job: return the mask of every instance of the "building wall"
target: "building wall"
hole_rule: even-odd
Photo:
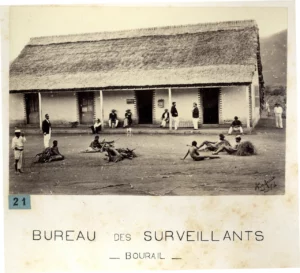
[[[192,120],[192,115],[193,103],[196,102],[199,108],[200,99],[199,98],[199,88],[185,88],[187,89],[182,88],[182,89],[171,89],[172,98],[172,102],[175,101],[179,116],[179,127],[193,127]],[[159,89],[155,91],[155,111],[154,116],[155,120],[154,124],[159,124],[161,121],[161,117],[164,111],[164,109],[169,108],[169,104],[168,89]],[[158,100],[164,99],[164,107],[159,109],[158,105]],[[200,118],[199,121],[200,123]]]
[[[168,93],[168,89],[158,89],[154,90],[154,106],[153,119],[153,123],[156,124],[160,124],[161,122],[161,117],[164,111],[164,109],[170,109]],[[159,107],[158,105],[158,101],[160,100],[164,100],[164,105],[163,107]]]
[[[136,100],[135,95],[135,91],[131,90],[126,90],[124,91],[103,91],[103,110],[104,122],[107,127],[108,125],[109,115],[112,109],[118,110],[117,111],[118,118],[122,125],[122,123],[125,117],[125,110],[130,109],[132,113],[133,123],[137,123]],[[101,118],[100,107],[100,96],[99,91],[95,91],[95,117],[97,118]],[[127,104],[127,99],[134,99],[134,104]]]
[[[51,121],[54,127],[58,125],[69,124],[71,122],[79,121],[79,117],[77,101],[76,94],[75,92],[53,92],[49,93],[41,93],[42,117],[44,119],[45,114],[49,114]]]
[[[9,97],[9,114],[10,124],[12,125],[25,124],[26,122],[25,103],[24,98],[24,94],[10,94]]]
[[[249,110],[249,101],[247,98],[247,94],[246,90],[247,86],[231,86],[229,87],[222,87],[221,93],[222,103],[222,123],[225,124],[229,124],[233,121],[234,117],[234,116],[238,116],[241,121],[245,127],[247,125],[247,121]]]
[[[260,118],[260,108],[259,89],[259,85],[258,70],[256,69],[255,73],[254,73],[252,82],[251,87],[252,106],[252,126],[255,127]]]

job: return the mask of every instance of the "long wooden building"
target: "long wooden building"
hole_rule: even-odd
[[[165,108],[170,108],[172,101],[176,101],[181,127],[192,127],[192,104],[197,102],[200,110],[199,125],[215,126],[230,123],[237,115],[246,127],[254,127],[260,118],[260,108],[263,102],[263,91],[264,85],[260,55],[259,30],[255,21],[250,20],[154,28],[109,32],[32,38],[19,55],[10,66],[10,123],[14,125],[21,124],[40,124],[47,112],[50,116],[53,127],[77,121],[81,124],[91,124],[94,118],[99,118],[107,124],[110,111],[114,108],[122,121],[126,109],[132,109],[134,124],[159,124],[161,116]]]

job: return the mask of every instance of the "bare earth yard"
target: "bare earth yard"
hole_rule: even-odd
[[[17,194],[25,193],[32,194],[115,195],[190,195],[239,195],[270,194],[284,194],[285,184],[285,131],[278,129],[267,129],[261,128],[253,135],[245,135],[242,141],[249,140],[257,147],[258,154],[254,156],[242,157],[224,154],[220,153],[221,159],[209,160],[195,162],[189,157],[184,161],[180,160],[185,154],[190,143],[195,140],[199,143],[206,139],[213,140],[217,139],[217,135],[134,135],[130,137],[123,135],[104,135],[106,140],[116,140],[116,147],[135,148],[138,157],[131,160],[126,159],[117,163],[107,163],[104,153],[84,154],[79,151],[86,149],[94,137],[90,135],[53,135],[51,141],[58,139],[61,153],[65,155],[66,160],[42,164],[34,164],[29,168],[35,155],[43,150],[43,140],[41,135],[28,135],[25,151],[25,166],[23,174],[16,175],[13,166],[13,151],[10,152],[10,194]],[[269,181],[273,176],[276,187],[267,192],[260,190],[256,187],[258,183],[264,184],[264,180]],[[227,138],[233,145],[235,136],[228,136]]]

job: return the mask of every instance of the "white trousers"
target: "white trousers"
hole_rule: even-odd
[[[163,119],[161,123],[162,128],[163,127],[166,127],[166,123],[167,123],[165,119]]]
[[[112,124],[114,124],[114,127],[117,127],[118,126],[118,122],[120,121],[116,120],[115,119],[115,123],[111,123],[113,122],[110,120],[109,121],[109,127],[112,128]]]
[[[44,147],[45,149],[49,147],[50,147],[49,144],[51,136],[51,134],[47,134],[45,135],[44,136]]]
[[[17,167],[18,171],[19,170],[22,168],[23,158],[23,151],[18,150],[14,150],[14,156],[15,160],[18,160]]]
[[[239,132],[243,134],[243,128],[241,126],[237,127],[232,127],[232,125],[229,129],[228,134],[231,134],[233,130],[234,131],[241,131]]]
[[[193,118],[193,125],[194,129],[198,129],[198,120],[200,119],[196,118]]]
[[[276,127],[279,128],[283,128],[282,118],[282,114],[278,113],[280,114],[275,114]]]
[[[171,128],[173,127],[173,123],[174,123],[174,127],[176,131],[177,130],[179,125],[179,117],[172,117],[172,121]]]

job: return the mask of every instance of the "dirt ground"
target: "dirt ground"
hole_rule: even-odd
[[[186,153],[189,147],[185,146],[195,140],[199,143],[205,140],[213,140],[218,139],[216,135],[185,136],[181,135],[134,135],[130,137],[123,135],[105,135],[105,140],[116,140],[116,147],[129,148],[135,148],[138,157],[131,160],[126,159],[117,163],[107,163],[105,159],[105,153],[84,154],[79,151],[86,149],[94,137],[90,135],[53,135],[51,140],[57,139],[61,153],[65,155],[66,160],[42,164],[31,164],[35,155],[43,150],[43,140],[41,135],[28,135],[25,150],[25,166],[23,174],[15,174],[13,164],[13,151],[10,152],[10,194],[17,194],[25,193],[32,194],[113,195],[160,195],[164,196],[189,195],[229,195],[284,194],[285,184],[285,130],[261,128],[257,130],[255,135],[243,135],[243,140],[250,140],[257,148],[258,154],[254,156],[243,157],[224,154],[220,153],[220,159],[208,160],[196,162],[189,157],[184,161],[180,160]],[[233,145],[235,136],[228,136],[227,138]],[[277,184],[268,188],[265,184],[265,180],[268,184]]]

